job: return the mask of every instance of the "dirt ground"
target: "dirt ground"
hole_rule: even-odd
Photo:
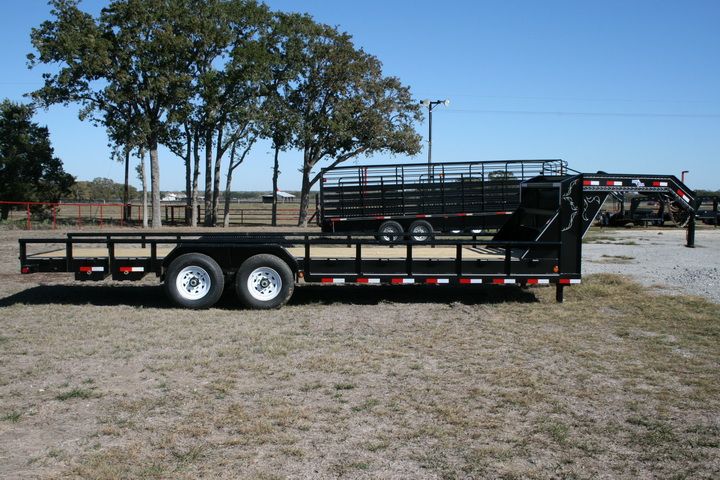
[[[113,283],[81,284],[64,275],[18,275],[17,237],[42,233],[0,230],[0,478],[470,478],[718,478],[720,471],[720,306],[698,296],[666,295],[614,274],[597,274],[566,290],[566,303],[555,304],[551,288],[485,287],[456,288],[415,286],[389,287],[318,286],[298,288],[290,304],[279,311],[259,312],[239,309],[230,294],[215,308],[200,312],[172,308],[151,278],[146,285]]]

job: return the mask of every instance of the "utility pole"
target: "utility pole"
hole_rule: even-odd
[[[448,106],[450,102],[448,99],[442,100],[438,100],[432,101],[428,99],[425,99],[420,102],[420,104],[428,108],[429,123],[428,146],[428,167],[429,169],[432,162],[432,114],[433,110],[436,106],[441,105]]]

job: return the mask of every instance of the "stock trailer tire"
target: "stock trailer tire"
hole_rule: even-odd
[[[272,309],[282,307],[290,298],[294,290],[294,274],[286,262],[276,256],[268,254],[257,254],[244,261],[237,272],[235,283],[235,289],[238,297],[242,304],[249,308],[258,309]]]
[[[390,220],[392,221],[386,221],[381,224],[378,229],[377,240],[383,243],[394,243],[403,240],[403,228],[398,222]]]
[[[219,300],[223,292],[225,279],[222,270],[215,260],[206,255],[197,253],[190,253],[179,256],[171,262],[165,276],[164,288],[169,298],[176,304],[187,308],[198,309],[209,308]]]
[[[434,231],[432,225],[428,222],[424,220],[416,220],[409,226],[408,232],[410,235],[410,239],[417,242],[427,242],[433,239]]]

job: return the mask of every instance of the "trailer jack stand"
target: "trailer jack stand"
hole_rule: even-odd
[[[695,216],[692,212],[689,222],[687,226],[686,243],[686,247],[693,248],[695,247]]]
[[[556,301],[559,303],[563,303],[563,293],[564,285],[560,284],[556,284]]]

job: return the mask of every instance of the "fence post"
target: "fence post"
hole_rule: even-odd
[[[100,204],[100,228],[103,228],[104,224],[103,220],[103,204]]]
[[[26,205],[27,207],[27,211],[26,209],[27,214],[26,229],[31,229],[30,210],[30,205],[28,202]]]
[[[55,204],[53,204],[52,210],[53,226],[53,230],[57,229],[56,228],[56,213],[57,205]]]
[[[77,205],[78,209],[76,226],[79,228],[80,228],[81,220],[81,205],[79,204]]]

